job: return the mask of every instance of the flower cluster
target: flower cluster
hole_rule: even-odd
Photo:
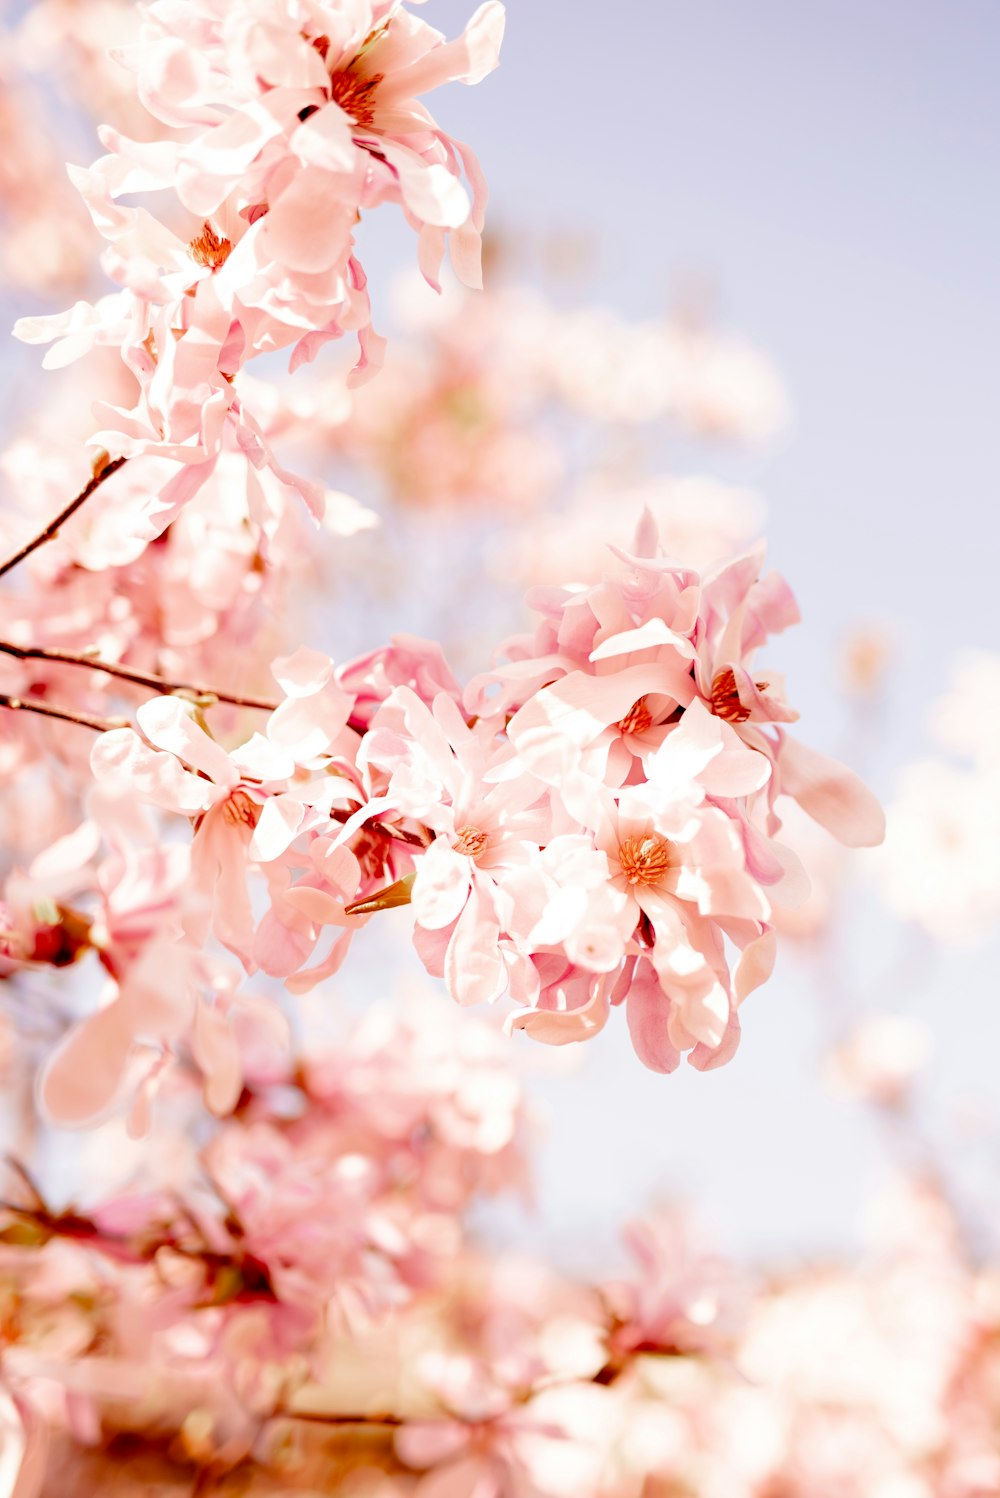
[[[408,638],[338,669],[321,653],[302,649],[273,663],[282,700],[259,703],[260,731],[219,743],[201,708],[181,695],[155,697],[138,707],[135,726],[112,727],[94,742],[90,762],[96,784],[85,826],[41,857],[7,896],[11,908],[46,910],[46,927],[66,925],[74,959],[92,948],[115,987],[70,1034],[48,1065],[42,1095],[54,1117],[81,1119],[104,1110],[128,1076],[156,1080],[164,1060],[190,1054],[204,1075],[209,1106],[226,1112],[241,1090],[232,1027],[241,1006],[257,1003],[241,986],[239,970],[211,953],[210,938],[237,957],[247,975],[262,971],[302,994],[338,970],[355,929],[392,906],[410,905],[416,951],[461,1005],[512,999],[507,1026],[555,1045],[590,1038],[623,1003],[635,1051],[654,1070],[671,1071],[685,1051],[699,1069],[726,1062],[739,1040],[739,1004],[770,973],[775,951],[774,908],[803,896],[803,869],[779,836],[786,797],[849,845],[872,843],[882,834],[878,804],[851,772],[798,743],[786,730],[793,713],[771,668],[754,663],[760,646],[797,617],[792,596],[756,550],[703,577],[661,557],[648,519],[616,573],[598,586],[540,594],[538,631],[508,643],[505,660],[461,690],[437,647]],[[137,839],[136,801],[191,821],[193,838],[158,851],[155,832]],[[40,942],[29,918],[27,932],[8,942],[9,960],[35,962],[54,938]],[[172,968],[158,959],[164,943],[174,944]]]
[[[9,1173],[0,1232],[0,1305],[19,1300],[17,1346],[5,1349],[4,1389],[30,1386],[45,1366],[61,1387],[71,1431],[84,1442],[120,1430],[173,1431],[188,1458],[231,1466],[246,1456],[264,1426],[330,1376],[329,1358],[421,1297],[438,1294],[464,1252],[461,1221],[475,1199],[523,1185],[525,1106],[518,1082],[504,1062],[504,1041],[481,1026],[449,1023],[436,1004],[413,1002],[421,1024],[375,1008],[328,1054],[314,1047],[295,1072],[284,1071],[250,1036],[243,1066],[247,1075],[238,1110],[198,1151],[174,1141],[173,1191],[154,1180],[85,1209],[52,1210],[28,1175]],[[137,1398],[132,1373],[138,1358],[158,1367]],[[175,1127],[190,1111],[182,1088],[174,1093]],[[195,1410],[201,1411],[202,1440],[194,1442]]]
[[[995,1266],[972,1267],[943,1195],[917,1179],[883,1199],[883,1228],[859,1272],[807,1264],[758,1283],[702,1247],[685,1213],[662,1208],[627,1228],[631,1267],[613,1279],[584,1282],[531,1261],[488,1257],[469,1233],[468,1212],[484,1194],[521,1185],[524,1102],[495,1035],[473,1022],[414,1025],[383,1012],[291,1074],[251,1057],[240,1111],[173,1168],[172,1191],[145,1176],[86,1205],[54,1209],[25,1172],[8,1171],[0,1220],[0,1292],[5,1344],[0,1386],[3,1474],[12,1494],[155,1491],[177,1495],[214,1483],[265,1498],[332,1491],[389,1498],[643,1498],[651,1492],[725,1498],[986,1498],[1000,1479],[996,1446],[1000,1289]]]
[[[257,0],[187,0],[150,6],[134,45],[123,50],[145,108],[166,129],[165,138],[138,142],[107,126],[100,133],[109,152],[89,169],[70,172],[107,244],[103,267],[122,289],[93,305],[81,302],[61,317],[22,319],[17,332],[28,342],[57,341],[46,362],[62,364],[99,345],[117,348],[136,385],[133,405],[98,404],[105,427],[91,439],[116,456],[154,455],[173,466],[173,474],[157,486],[167,507],[190,497],[213,469],[226,434],[255,468],[294,485],[318,508],[314,486],[291,478],[272,457],[256,420],[247,409],[235,378],[250,358],[292,346],[291,367],[313,358],[323,343],[354,330],[362,348],[356,378],[378,365],[382,342],[372,331],[366,276],[354,252],[354,229],[361,212],[387,201],[397,202],[418,232],[420,268],[435,284],[449,235],[455,269],[477,285],[485,188],[473,153],[441,131],[416,97],[448,80],[478,83],[497,63],[504,16],[498,0],[487,0],[459,39],[450,43],[394,0],[368,0],[359,6],[295,4],[277,10]],[[173,200],[163,219],[118,199],[166,190]],[[474,189],[471,201],[461,182],[463,167]]]
[[[359,757],[384,805],[430,829],[429,845],[417,865],[411,893],[418,951],[461,1003],[496,999],[507,990],[518,1005],[507,1023],[551,1044],[584,1039],[604,1027],[612,1005],[624,1001],[634,1045],[646,1065],[669,1072],[685,1050],[701,1068],[728,1060],[739,1038],[738,1004],[769,974],[774,955],[772,905],[801,895],[801,868],[778,838],[782,797],[789,797],[846,844],[878,842],[883,820],[877,803],[851,772],[796,742],[784,727],[794,716],[770,667],[765,681],[753,658],[769,636],[798,617],[791,595],[776,574],[761,577],[760,548],[702,578],[662,557],[648,518],[615,576],[591,589],[554,590],[534,597],[543,619],[535,634],[509,642],[506,663],[472,682],[459,709],[452,695],[397,689],[373,717]]]

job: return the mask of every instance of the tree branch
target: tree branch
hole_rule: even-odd
[[[275,1412],[278,1416],[296,1421],[334,1427],[351,1427],[366,1426],[396,1428],[404,1426],[408,1423],[404,1417],[391,1414],[329,1414],[307,1411],[300,1411],[282,1407]]]
[[[17,552],[0,565],[0,578],[6,574],[44,544],[56,538],[60,528],[91,496],[110,476],[121,468],[129,460],[123,456],[107,462],[97,470],[86,486],[48,525]]]
[[[89,714],[79,713],[57,707],[38,701],[0,694],[0,707],[18,711],[24,711],[89,728],[97,732],[106,732],[114,729],[131,726],[126,718],[103,719]]]
[[[154,673],[143,672],[114,663],[103,661],[95,656],[39,647],[22,647],[0,640],[0,652],[21,660],[39,660],[61,665],[80,667],[98,671],[121,680],[166,694],[181,692],[204,698],[210,697],[221,703],[241,707],[271,712],[275,711],[279,704],[268,699],[232,694],[210,687],[168,680]]]

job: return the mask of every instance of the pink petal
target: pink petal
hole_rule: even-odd
[[[590,654],[590,660],[594,662],[654,647],[669,645],[690,661],[695,652],[689,640],[671,629],[662,618],[654,617],[638,627],[605,637]],[[681,673],[687,678],[690,671],[686,670]]]
[[[807,813],[841,842],[850,847],[867,847],[879,845],[885,836],[885,814],[878,800],[852,770],[785,735],[782,740],[778,763],[780,793],[792,796]]]
[[[132,795],[183,815],[191,815],[214,804],[217,794],[214,784],[186,771],[173,756],[151,748],[131,729],[116,729],[100,736],[93,745],[90,758],[91,768],[96,780],[117,796]]]
[[[600,980],[585,1003],[573,1009],[529,1009],[517,1011],[507,1017],[504,1027],[508,1033],[523,1029],[534,1039],[543,1043],[560,1046],[590,1039],[604,1028],[611,1012],[606,982]]]
[[[450,994],[459,1004],[491,1003],[500,997],[507,985],[506,968],[499,950],[499,930],[494,916],[473,885],[469,898],[456,923],[447,950],[444,976]]]
[[[699,1071],[709,1071],[727,1063],[734,1055],[738,1047],[741,1036],[740,1024],[735,1009],[731,1014],[723,1037],[717,1045],[699,1044],[688,1055],[688,1063]]]
[[[330,103],[309,117],[290,137],[289,145],[300,161],[330,171],[351,171],[355,164],[355,148],[349,118],[337,103]]]
[[[269,862],[283,854],[294,840],[305,817],[305,808],[290,795],[269,796],[265,801],[248,848],[248,855],[251,860]]]
[[[626,997],[626,1016],[633,1047],[640,1061],[651,1070],[665,1074],[673,1072],[678,1066],[681,1053],[670,1039],[669,1026],[671,1010],[671,1000],[661,987],[656,975],[647,966],[633,980]]]
[[[396,173],[405,206],[421,222],[444,228],[459,228],[470,216],[470,201],[460,179],[441,163],[429,163],[408,148],[383,137],[380,141],[380,150]]]
[[[204,1096],[206,1105],[216,1116],[223,1116],[231,1112],[241,1093],[243,1080],[238,1046],[227,1016],[214,1006],[201,1002],[196,1009],[192,1038],[192,1054],[204,1077]]]
[[[773,970],[777,949],[776,937],[773,930],[767,930],[744,949],[734,973],[733,986],[735,1000],[738,1006],[755,989],[767,981]]]
[[[761,789],[771,777],[772,769],[767,756],[753,749],[735,747],[723,749],[697,778],[710,796],[726,799],[748,796]]]
[[[39,1084],[39,1103],[46,1117],[57,1126],[72,1126],[89,1122],[104,1112],[114,1100],[120,1086],[131,1049],[133,1036],[121,1001],[113,1001],[76,1025],[54,1052],[45,1066]]]
[[[348,921],[344,914],[344,904],[329,894],[312,886],[302,885],[289,889],[282,898],[282,906],[287,905],[314,925],[346,925]]]
[[[49,1428],[46,1418],[22,1397],[9,1395],[16,1412],[15,1418],[9,1418],[5,1409],[0,1416],[0,1460],[6,1470],[0,1474],[4,1479],[4,1498],[40,1498],[45,1484],[49,1444]],[[16,1472],[11,1472],[5,1459],[9,1453],[8,1440],[16,1418],[20,1426],[17,1444],[21,1445]]]
[[[325,685],[333,672],[333,662],[328,656],[321,652],[303,646],[290,655],[274,659],[271,668],[272,674],[287,697],[299,697],[312,695]]]
[[[471,859],[454,851],[446,838],[438,838],[419,861],[411,897],[415,919],[423,928],[439,930],[449,926],[458,918],[468,899],[471,881]]]
[[[346,930],[334,942],[326,958],[312,968],[303,970],[285,979],[285,987],[291,995],[301,995],[309,992],[319,983],[334,975],[338,970],[347,954],[353,934],[353,930]]]
[[[262,255],[289,270],[310,273],[327,271],[349,256],[355,213],[348,201],[337,198],[335,176],[313,167],[301,169],[272,205],[261,227],[259,242]]]
[[[505,24],[505,10],[499,0],[486,0],[471,17],[463,34],[451,42],[432,48],[425,55],[387,79],[383,92],[385,97],[395,99],[419,95],[450,81],[459,81],[471,85],[479,82],[497,67]]]
[[[137,722],[148,740],[158,748],[175,755],[186,764],[208,776],[218,786],[227,789],[235,785],[238,778],[227,753],[193,720],[190,707],[175,697],[160,697],[141,704],[136,713]]]

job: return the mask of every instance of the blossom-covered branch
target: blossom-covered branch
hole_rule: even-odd
[[[135,71],[139,98],[162,127],[161,140],[138,142],[107,126],[100,132],[108,153],[89,169],[70,172],[107,244],[103,267],[122,289],[93,305],[80,301],[64,316],[21,319],[16,330],[26,342],[55,342],[46,363],[68,363],[97,346],[119,349],[139,395],[130,408],[99,402],[105,426],[91,439],[117,456],[159,458],[170,470],[157,498],[160,529],[212,474],[226,443],[246,456],[253,482],[299,490],[316,516],[323,514],[323,492],[277,463],[236,379],[247,361],[291,345],[291,368],[312,359],[322,345],[352,330],[361,346],[355,380],[376,370],[383,342],[372,330],[367,278],[355,253],[354,230],[361,213],[393,201],[417,231],[421,271],[435,285],[449,236],[455,270],[469,284],[479,285],[485,185],[473,152],[441,130],[416,97],[449,80],[476,84],[497,65],[505,16],[499,0],[487,0],[453,43],[406,10],[400,0],[366,0],[348,10],[334,0],[315,6],[299,0],[277,12],[255,0],[182,0],[182,4],[152,4],[123,60]],[[117,200],[139,192],[169,192],[175,201],[162,218]],[[461,181],[463,170],[473,188],[471,201]]]

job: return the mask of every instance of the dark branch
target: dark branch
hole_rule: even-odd
[[[182,693],[235,706],[274,712],[279,704],[268,699],[232,694],[210,687],[168,680],[154,673],[143,672],[114,663],[103,661],[94,656],[40,647],[23,647],[0,641],[0,652],[22,660],[38,660],[60,665],[96,670],[113,677],[137,685],[147,687],[163,694]]]
[[[129,460],[123,456],[106,462],[98,469],[85,487],[47,526],[0,566],[0,578],[18,565],[38,548],[56,538],[61,527],[93,494],[105,481]]]
[[[103,719],[92,715],[70,711],[41,702],[0,694],[0,708],[32,713],[85,727],[101,733],[118,728],[129,726],[128,720],[123,718]]]

